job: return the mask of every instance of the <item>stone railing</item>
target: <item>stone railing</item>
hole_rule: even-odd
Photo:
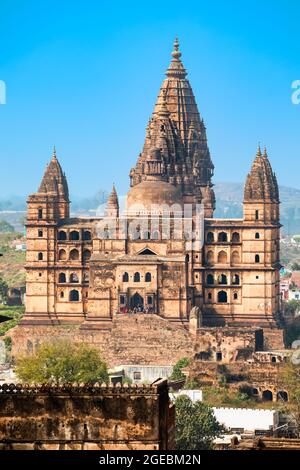
[[[108,385],[105,383],[79,383],[57,385],[51,384],[15,384],[13,383],[0,385],[0,397],[4,395],[86,395],[125,395],[156,395],[158,391],[164,388],[167,388],[167,380],[159,380],[150,385],[140,384],[133,384],[131,385],[118,383],[114,385]]]

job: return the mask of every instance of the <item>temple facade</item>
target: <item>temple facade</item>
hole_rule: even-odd
[[[147,126],[144,145],[135,165],[130,171],[130,185],[124,209],[120,207],[117,193],[114,186],[102,216],[91,218],[71,218],[68,185],[55,151],[45,173],[38,191],[28,197],[27,236],[27,278],[26,311],[22,325],[39,325],[80,323],[83,329],[101,329],[109,325],[114,316],[136,309],[156,314],[173,322],[188,323],[196,306],[198,326],[214,326],[278,328],[280,316],[280,293],[279,286],[280,254],[279,247],[280,233],[278,184],[270,164],[267,151],[259,148],[246,179],[243,204],[244,214],[242,219],[214,219],[215,199],[212,180],[214,168],[208,147],[205,124],[199,113],[176,40],[171,62],[166,72],[152,116]]]

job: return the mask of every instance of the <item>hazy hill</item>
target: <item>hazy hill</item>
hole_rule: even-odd
[[[221,182],[216,184],[214,188],[217,200],[217,208],[215,213],[215,217],[228,218],[238,218],[242,216],[243,184],[237,183],[229,183]],[[282,186],[280,187],[281,207],[281,222],[284,226],[283,231],[288,234],[296,234],[300,233],[300,190],[293,188]],[[21,212],[26,210],[26,198],[14,196],[10,198],[0,199],[0,220],[4,220],[14,226],[16,230],[22,230],[22,224],[25,214]],[[84,215],[83,214],[91,215],[91,211],[95,209],[107,199],[107,192],[100,190],[95,196],[88,198],[82,198],[74,196],[71,197],[72,203],[72,213]]]
[[[243,185],[238,183],[217,183],[214,188],[215,190],[217,201],[217,208],[215,213],[215,217],[242,217]],[[280,187],[281,213],[281,222],[283,225],[284,232],[288,234],[296,234],[300,233],[300,190],[293,188],[282,186]]]

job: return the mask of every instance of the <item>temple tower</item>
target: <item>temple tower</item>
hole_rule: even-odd
[[[252,269],[244,275],[243,298],[244,310],[250,315],[258,316],[261,324],[266,320],[271,326],[276,320],[280,310],[280,288],[279,281],[280,259],[280,245],[279,196],[278,186],[276,177],[271,167],[266,149],[262,155],[261,148],[258,148],[257,154],[253,162],[251,170],[247,177],[244,192],[244,219],[245,227],[243,233],[243,265]]]
[[[50,320],[51,314],[55,314],[56,295],[55,292],[55,271],[54,267],[56,260],[56,227],[63,220],[69,217],[69,206],[70,204],[67,180],[58,161],[54,147],[52,158],[46,169],[40,186],[38,192],[29,196],[27,203],[27,216],[26,231],[27,243],[26,266],[27,275],[26,288],[26,314],[23,320],[24,325],[28,321],[32,322],[36,319],[52,323],[55,316]]]
[[[205,217],[212,217],[215,206],[215,199],[211,180],[214,168],[207,143],[206,130],[203,120],[200,116],[191,86],[187,78],[187,73],[182,63],[178,40],[176,38],[171,62],[166,72],[166,77],[162,84],[152,116],[147,127],[144,148],[138,159],[136,166],[130,171],[131,186],[135,186],[145,179],[145,171],[147,167],[144,163],[150,148],[160,148],[162,161],[161,166],[163,168],[162,179],[178,187],[182,194],[182,203],[196,203],[203,202],[205,206]]]

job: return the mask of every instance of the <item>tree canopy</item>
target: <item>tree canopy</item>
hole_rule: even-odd
[[[187,367],[189,364],[189,359],[185,357],[181,359],[174,365],[171,376],[169,378],[170,380],[177,381],[185,379],[185,375],[182,372],[182,368]]]
[[[209,450],[213,448],[213,443],[214,439],[224,433],[224,428],[219,424],[214,415],[212,408],[206,404],[198,401],[194,403],[186,395],[181,395],[175,400],[176,420],[176,448],[179,450]]]
[[[288,401],[285,405],[285,407],[289,412],[290,417],[297,429],[298,437],[300,433],[300,363],[299,365],[300,357],[300,350],[295,350],[291,357],[291,359],[285,366],[283,371],[281,375],[281,379],[283,383],[284,383],[288,393]]]
[[[4,303],[5,302],[7,301],[8,290],[8,286],[6,282],[0,277],[0,301]]]
[[[55,341],[57,342],[46,343],[39,346],[35,352],[30,355],[24,355],[17,358],[16,365],[16,376],[24,383],[51,383],[57,385],[65,383],[73,383],[77,382],[81,383],[108,382],[108,376],[107,367],[104,361],[102,360],[98,350],[86,344],[75,344],[69,341]]]

